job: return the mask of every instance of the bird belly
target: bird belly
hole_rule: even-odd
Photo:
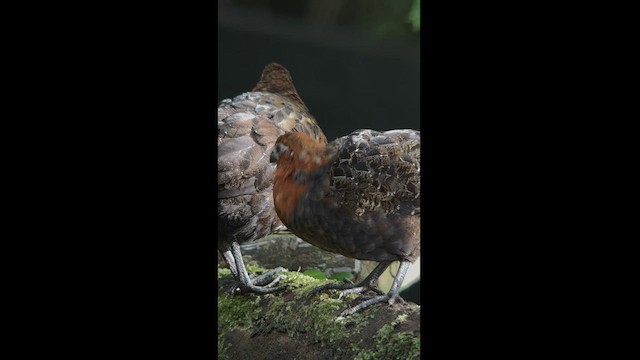
[[[383,261],[408,260],[412,261],[419,254],[419,216],[403,217],[392,214],[385,214],[378,212],[366,212],[358,216],[343,207],[338,206],[327,199],[316,201],[307,201],[301,200],[296,208],[291,224],[286,224],[295,234],[307,242],[323,250],[362,260]]]

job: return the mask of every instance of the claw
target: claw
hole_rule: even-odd
[[[379,296],[373,297],[372,298],[361,303],[356,306],[349,308],[345,310],[341,313],[341,316],[348,316],[353,314],[371,305],[383,302],[390,300],[390,297],[387,295],[383,295]]]
[[[268,285],[264,285],[264,283],[268,281],[270,277],[276,273],[281,272],[283,272],[288,271],[284,268],[280,267],[273,269],[253,278],[251,278],[251,282],[255,285],[260,286],[264,286],[269,287],[276,282],[282,278],[281,276],[276,277],[276,280],[272,280]]]

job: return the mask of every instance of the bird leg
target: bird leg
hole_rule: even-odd
[[[374,269],[363,281],[356,285],[352,283],[342,284],[337,284],[333,283],[320,286],[315,288],[311,291],[311,295],[315,295],[317,293],[326,289],[332,289],[343,290],[338,298],[340,298],[350,293],[361,293],[367,290],[371,290],[382,296],[383,292],[377,287],[377,281],[379,277],[392,262],[380,262]]]
[[[282,278],[279,276],[272,280],[271,279],[271,277],[275,274],[279,272],[283,272],[287,271],[285,268],[281,267],[277,267],[251,279],[254,285],[264,286],[266,287],[270,287]],[[272,281],[271,282],[265,285],[265,283],[269,281],[270,280]]]
[[[283,272],[287,270],[282,267],[278,267],[262,274],[258,276],[251,278],[251,281],[254,285],[270,287],[279,279],[271,281],[269,284],[265,285],[266,282],[271,280],[270,277],[278,272]],[[235,278],[239,278],[238,271],[236,265],[235,259],[233,255],[229,249],[222,254],[230,269],[232,273]]]
[[[272,286],[282,278],[279,276],[266,285],[262,285],[270,276],[277,272],[286,270],[282,268],[277,268],[272,270],[253,279],[249,278],[241,253],[239,244],[234,241],[231,245],[231,252],[226,251],[223,255],[228,262],[229,262],[232,273],[239,279],[241,288],[246,291],[254,292],[260,294],[267,294],[284,289],[284,286],[276,287]],[[233,272],[235,267],[237,274]]]
[[[409,267],[411,263],[408,261],[402,261],[399,267],[398,272],[394,280],[388,293],[383,295],[377,296],[363,302],[352,308],[343,311],[340,316],[342,317],[353,314],[358,311],[367,307],[373,304],[379,303],[387,301],[391,306],[396,300],[405,301],[399,297],[399,291],[402,283]]]
[[[234,277],[238,278],[238,272],[236,266],[234,257],[229,249],[222,254],[232,273]]]

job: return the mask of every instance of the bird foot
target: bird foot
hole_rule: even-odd
[[[359,286],[349,289],[345,290],[340,293],[339,298],[340,299],[346,295],[351,294],[361,294],[369,290],[373,291],[379,295],[383,295],[384,294],[378,287],[374,286]],[[373,296],[363,295],[363,297],[370,298]]]
[[[240,284],[232,290],[231,294],[240,293],[242,294],[250,292],[260,294],[267,294],[272,293],[283,290],[287,287],[286,285],[275,287],[271,286],[281,279],[279,275],[274,281],[267,285],[263,286],[250,285],[248,286]]]
[[[330,289],[333,290],[342,290],[339,295],[338,299],[342,299],[345,295],[352,294],[360,294],[364,292],[369,290],[373,291],[379,295],[383,295],[384,294],[377,286],[368,284],[355,284],[345,279],[345,283],[339,284],[333,283],[320,286],[313,289],[310,293],[311,297],[312,296],[324,290]]]
[[[367,297],[369,299],[351,308],[344,310],[340,315],[340,317],[343,317],[351,315],[371,305],[387,301],[389,305],[393,305],[398,299],[401,303],[406,301],[397,295],[395,296],[390,296],[387,294],[383,294],[385,295],[381,295],[373,297]]]
[[[279,276],[272,278],[274,274],[286,271],[283,267],[278,267],[253,278],[243,281],[241,280],[239,284],[233,288],[232,293],[247,293],[251,292],[259,294],[268,294],[286,289],[286,285],[275,287],[273,286],[284,277]]]
[[[263,286],[270,287],[274,284],[281,279],[281,276],[277,276],[274,281],[270,279],[274,274],[287,271],[284,267],[279,267],[268,271],[262,274],[251,279],[252,283],[257,286]],[[264,284],[270,282],[266,285]]]
[[[343,283],[331,283],[316,287],[310,293],[311,297],[322,291],[327,290],[342,290],[355,288],[357,285],[354,284],[346,279],[345,279]]]

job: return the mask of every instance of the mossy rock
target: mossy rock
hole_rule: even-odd
[[[226,269],[219,269],[218,322],[218,356],[222,358],[283,359],[417,359],[420,353],[420,306],[412,303],[376,304],[345,318],[338,317],[343,310],[358,303],[354,294],[339,299],[339,292],[331,290],[311,296],[310,291],[316,287],[333,281],[316,279],[297,272],[277,273],[283,277],[279,284],[288,286],[284,291],[266,295],[246,294],[230,294],[228,284],[234,281]],[[267,270],[259,268],[252,268],[258,274]]]

